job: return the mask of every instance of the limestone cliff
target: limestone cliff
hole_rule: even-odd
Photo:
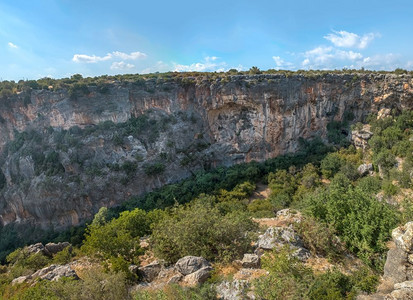
[[[326,137],[326,124],[333,120],[341,120],[345,114],[352,113],[356,122],[383,108],[411,109],[413,105],[413,79],[407,75],[364,74],[330,75],[313,77],[276,75],[229,76],[212,79],[205,76],[181,78],[154,78],[138,82],[111,82],[103,94],[96,86],[89,86],[87,93],[72,97],[67,90],[34,90],[20,93],[0,102],[0,149],[3,153],[0,166],[6,183],[0,194],[0,226],[12,223],[30,223],[46,228],[63,228],[80,223],[89,218],[102,206],[114,206],[134,195],[138,195],[163,185],[187,177],[197,169],[266,159],[297,150],[299,138]]]

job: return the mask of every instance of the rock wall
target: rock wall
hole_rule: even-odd
[[[298,138],[326,137],[326,125],[333,120],[340,121],[346,113],[352,112],[356,122],[383,108],[403,110],[413,108],[413,80],[409,75],[359,74],[336,75],[331,74],[315,77],[274,75],[230,76],[213,79],[206,77],[149,79],[143,82],[113,82],[106,93],[100,93],[96,87],[90,86],[88,94],[72,98],[67,90],[51,91],[45,90],[20,93],[0,102],[0,150],[4,152],[0,163],[7,182],[0,195],[0,226],[13,223],[29,223],[46,228],[63,228],[81,223],[92,216],[102,206],[113,206],[121,203],[132,195],[138,195],[153,189],[189,176],[193,171],[204,167],[206,160],[211,166],[228,165],[255,160],[261,161],[278,155],[298,150]],[[122,145],[114,143],[114,134],[111,130],[80,137],[81,150],[76,150],[88,158],[82,163],[88,167],[121,164],[126,161],[140,163],[127,182],[119,183],[119,172],[108,168],[101,174],[86,173],[72,158],[76,148],[60,149],[57,142],[48,137],[46,133],[76,127],[91,128],[105,121],[120,123],[149,112],[153,120],[160,122],[169,116],[173,116],[175,121],[164,127],[155,138],[148,139],[130,136],[122,137]],[[33,154],[21,151],[4,153],[7,143],[14,140],[17,132],[39,132],[46,141],[42,151],[49,153],[51,148],[55,149],[65,173],[56,175],[36,172]],[[145,164],[158,162],[164,156],[165,171],[161,175],[149,176],[144,172]],[[189,164],[182,164],[187,149],[198,153]]]

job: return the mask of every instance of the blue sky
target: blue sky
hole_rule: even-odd
[[[248,70],[252,65],[263,69],[329,69],[358,68],[390,70],[397,68],[413,69],[413,1],[402,0],[384,1],[283,0],[195,1],[151,1],[39,0],[35,1],[11,0],[0,0],[0,80],[37,79],[43,77],[62,78],[78,73],[87,76],[174,71],[219,71],[233,68]]]

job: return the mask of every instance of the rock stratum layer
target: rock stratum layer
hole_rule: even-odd
[[[411,109],[413,105],[413,79],[407,75],[362,74],[332,75],[314,76],[316,77],[273,75],[231,76],[211,80],[207,77],[150,79],[138,82],[111,82],[103,94],[97,87],[89,86],[87,93],[72,97],[67,90],[34,90],[14,95],[0,102],[0,149],[3,153],[0,163],[4,181],[0,197],[0,226],[11,224],[30,224],[46,228],[63,229],[91,218],[100,207],[118,205],[133,195],[138,195],[189,176],[193,172],[202,168],[233,164],[255,160],[260,161],[297,150],[299,138],[326,137],[326,125],[333,120],[340,121],[346,113],[352,112],[356,122],[383,108]],[[118,125],[136,120],[129,126]]]

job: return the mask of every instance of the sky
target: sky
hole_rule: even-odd
[[[85,0],[0,0],[0,80],[38,79],[43,77],[60,78],[78,74],[89,76],[176,71],[226,71],[230,69],[247,70],[254,65],[261,69],[287,69],[291,70],[361,68],[376,70],[413,69],[413,0],[374,1],[364,0],[329,1],[321,0],[255,0],[163,1],[157,0],[147,1],[109,0],[105,1]]]

